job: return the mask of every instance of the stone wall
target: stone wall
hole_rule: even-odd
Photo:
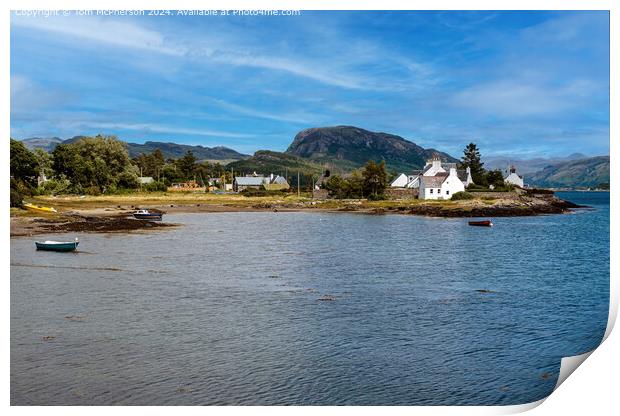
[[[388,187],[385,191],[385,195],[390,199],[414,199],[418,198],[418,194],[419,190],[416,188],[409,188],[411,189],[403,188],[392,188]]]
[[[328,191],[324,189],[316,190],[317,189],[313,190],[312,197],[314,199],[327,199],[328,197]]]

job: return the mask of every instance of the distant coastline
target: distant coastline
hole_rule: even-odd
[[[80,232],[124,232],[142,230],[154,230],[176,225],[168,222],[156,223],[131,219],[131,213],[139,207],[162,211],[169,214],[182,213],[249,212],[311,212],[354,213],[374,215],[392,214],[450,218],[529,216],[567,213],[574,209],[584,207],[551,195],[531,196],[520,195],[507,197],[498,193],[497,197],[482,195],[474,199],[458,201],[440,200],[395,199],[378,201],[369,201],[364,199],[344,200],[318,200],[292,195],[284,197],[246,197],[239,195],[217,195],[206,193],[137,193],[109,196],[65,196],[55,197],[43,196],[31,198],[35,203],[56,208],[59,212],[53,215],[34,214],[17,208],[11,208],[11,237],[53,233]]]

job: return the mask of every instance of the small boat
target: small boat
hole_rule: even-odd
[[[34,204],[30,203],[23,203],[24,208],[25,208],[30,211],[34,212],[43,213],[57,213],[57,211],[55,208],[49,207],[38,206]]]
[[[78,239],[76,237],[75,241],[71,242],[46,241],[42,242],[35,242],[37,250],[49,251],[62,252],[68,252],[76,250],[79,243]]]
[[[163,213],[159,213],[151,212],[145,209],[141,209],[136,211],[133,213],[134,218],[139,219],[147,220],[160,221],[162,220]]]
[[[468,225],[469,224],[471,226],[484,226],[489,227],[493,226],[493,223],[489,220],[484,220],[480,221],[469,221]]]

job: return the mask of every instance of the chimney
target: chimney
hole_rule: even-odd
[[[449,175],[450,176],[455,176],[457,175],[457,171],[456,168],[450,168]]]
[[[471,174],[471,170],[469,166],[467,166],[466,168],[466,172],[469,176]]]
[[[433,168],[437,169],[441,168],[441,160],[439,156],[435,154],[432,159],[432,164]]]

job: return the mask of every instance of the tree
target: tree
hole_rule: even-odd
[[[74,193],[88,190],[92,193],[103,192],[110,187],[115,188],[118,184],[122,187],[131,186],[137,183],[137,174],[131,168],[131,163],[124,143],[111,136],[106,137],[99,135],[95,137],[85,137],[73,143],[58,145],[53,152],[53,167],[56,175],[63,175],[71,180]]]
[[[464,168],[469,167],[471,171],[472,178],[474,182],[479,185],[483,185],[487,183],[484,176],[485,172],[483,165],[481,161],[481,156],[479,151],[477,147],[474,143],[470,143],[465,148],[461,163],[461,167]]]
[[[36,186],[37,182],[37,177],[39,173],[39,163],[36,155],[32,152],[21,142],[10,138],[10,174],[16,181],[20,181],[30,186]]]
[[[378,165],[374,160],[369,160],[362,171],[363,181],[363,189],[364,195],[369,196],[376,197],[384,194],[385,189],[387,186],[387,174],[385,166],[385,161],[381,161]]]
[[[37,148],[33,152],[37,160],[39,168],[39,173],[45,175],[46,177],[50,177],[53,175],[52,164],[53,161],[51,155],[43,149]]]
[[[486,174],[486,181],[488,185],[492,185],[497,188],[498,187],[503,187],[504,185],[504,178],[502,173],[500,170],[496,169],[497,170],[488,171]]]
[[[188,150],[184,156],[176,161],[178,167],[181,173],[185,179],[193,179],[194,172],[196,165],[196,157],[194,156],[192,151]]]

